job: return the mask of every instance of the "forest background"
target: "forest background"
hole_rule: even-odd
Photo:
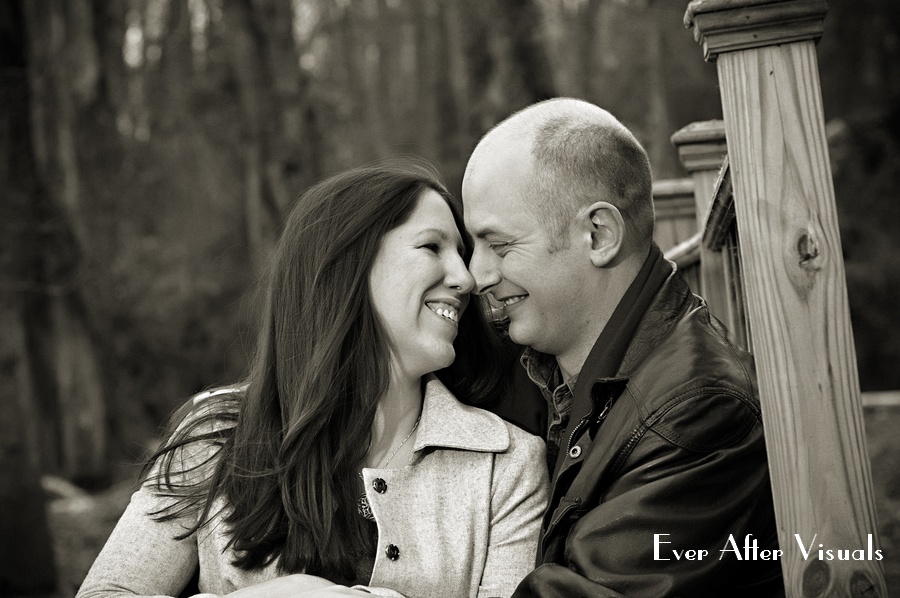
[[[722,117],[715,66],[704,62],[700,48],[682,23],[686,0],[0,0],[0,488],[0,532],[35,529],[24,546],[3,540],[0,559],[13,572],[28,551],[47,544],[40,479],[48,474],[95,492],[133,476],[133,465],[155,441],[161,421],[180,401],[203,388],[240,379],[253,346],[257,280],[287,207],[309,184],[342,169],[401,154],[418,154],[438,164],[452,192],[457,193],[467,156],[483,132],[513,111],[543,98],[562,95],[584,98],[610,110],[631,128],[649,151],[656,180],[685,176],[669,137],[690,122]],[[900,389],[900,126],[900,4],[892,0],[832,1],[818,50],[824,105],[861,385],[865,392]],[[0,586],[21,583],[0,575]],[[900,500],[900,481],[889,496]]]

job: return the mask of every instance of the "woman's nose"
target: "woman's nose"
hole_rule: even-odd
[[[460,293],[467,294],[473,290],[475,285],[475,280],[466,267],[465,263],[461,256],[455,256],[452,260],[447,272],[445,280],[449,287],[457,289]]]

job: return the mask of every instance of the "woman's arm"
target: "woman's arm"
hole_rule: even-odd
[[[510,447],[507,452],[497,455],[492,483],[491,514],[491,525],[487,558],[478,594],[479,598],[509,597],[519,583],[534,567],[541,521],[548,501],[549,483],[546,467],[545,446],[543,440],[514,428],[510,428]]]
[[[209,440],[196,440],[173,449],[164,456],[158,456],[140,489],[133,494],[129,504],[90,570],[77,594],[77,598],[91,598],[125,596],[179,596],[199,568],[197,534],[210,533],[206,528],[181,540],[174,539],[196,527],[199,505],[183,510],[176,515],[172,510],[178,500],[170,495],[204,490],[218,458],[220,443]],[[227,424],[226,420],[215,419],[215,415],[223,412],[222,403],[210,399],[224,395],[225,390],[198,395],[187,401],[178,413],[184,416],[169,441],[182,440],[181,434],[196,437],[224,428]],[[159,520],[161,512],[171,516],[165,521]]]
[[[187,522],[181,518],[163,522],[155,521],[149,514],[167,504],[146,485],[134,494],[126,510],[91,568],[75,598],[98,598],[128,596],[178,596],[190,580],[198,565],[197,543],[194,535],[179,541],[173,538],[186,531]]]

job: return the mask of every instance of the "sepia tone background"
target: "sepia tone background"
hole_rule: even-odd
[[[161,422],[177,404],[195,391],[241,377],[254,339],[255,285],[288,204],[309,185],[339,170],[389,156],[412,153],[435,161],[455,194],[470,150],[487,129],[516,109],[557,94],[585,98],[614,112],[648,148],[656,179],[684,176],[669,136],[689,122],[722,117],[715,70],[682,24],[685,0],[0,0],[0,595],[72,595],[122,508],[134,483],[134,465],[154,442]],[[900,66],[900,4],[892,0],[832,1],[818,55],[861,386],[871,393],[900,389]],[[887,394],[874,394],[866,418],[889,586],[900,590],[900,450],[895,437],[900,411]]]

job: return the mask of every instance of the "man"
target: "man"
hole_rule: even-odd
[[[554,486],[542,529],[537,568],[522,582],[514,596],[568,597],[765,596],[783,595],[772,499],[752,358],[727,340],[727,334],[652,241],[654,221],[648,156],[632,134],[609,113],[587,102],[556,98],[532,106],[503,121],[479,142],[468,164],[462,187],[466,226],[476,243],[470,266],[478,294],[489,294],[504,307],[510,339],[526,347],[520,361],[549,404],[546,436]]]

